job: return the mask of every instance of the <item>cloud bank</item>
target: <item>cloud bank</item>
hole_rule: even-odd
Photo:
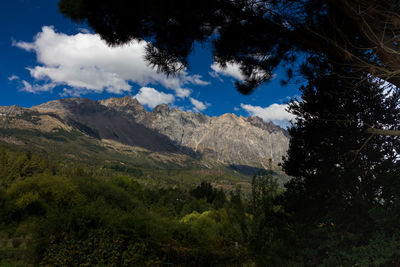
[[[180,76],[172,78],[160,73],[148,66],[144,59],[146,42],[133,41],[129,44],[116,47],[108,47],[98,34],[82,33],[71,35],[55,32],[54,27],[44,26],[41,31],[34,38],[33,42],[15,41],[13,45],[27,51],[36,53],[39,65],[28,69],[32,77],[37,81],[43,81],[49,84],[69,86],[64,92],[72,94],[99,93],[107,92],[120,94],[131,91],[131,82],[144,86],[159,84],[176,92],[177,96],[183,98],[189,96],[191,91],[184,88],[185,84],[208,85],[208,81],[203,81],[200,75],[189,75],[184,71]],[[24,86],[25,90],[30,92],[50,90],[55,86],[45,85],[39,85]]]
[[[280,126],[284,128],[288,127],[290,125],[290,121],[295,120],[296,116],[286,111],[287,107],[287,104],[272,104],[269,106],[264,108],[259,106],[254,106],[247,104],[243,104],[242,102],[241,107],[241,108],[248,112],[249,116],[257,116],[264,120],[265,121],[271,121]]]

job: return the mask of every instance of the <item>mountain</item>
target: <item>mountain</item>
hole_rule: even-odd
[[[270,157],[274,162],[279,163],[286,152],[289,140],[287,131],[273,124],[272,122],[266,123],[257,117],[248,117],[250,118],[238,117],[233,114],[226,114],[216,117],[211,117],[198,113],[186,112],[176,108],[171,108],[166,104],[157,105],[151,113],[144,109],[137,100],[128,96],[123,98],[112,98],[105,100],[99,101],[100,104],[123,114],[128,118],[132,118],[137,122],[170,138],[178,147],[191,149],[194,153],[199,153],[202,157],[214,159],[224,163],[250,165],[264,164]]]
[[[127,96],[122,98],[112,98],[98,101],[82,98],[60,99],[29,108],[23,108],[16,106],[0,107],[0,141],[10,145],[27,146],[61,157],[67,157],[78,160],[110,162],[121,164],[132,164],[136,166],[165,167],[165,165],[183,168],[210,168],[221,165],[237,168],[244,166],[259,168],[265,168],[270,158],[275,166],[280,162],[288,147],[289,139],[287,131],[271,123],[267,123],[256,117],[243,118],[230,113],[215,117],[211,117],[198,113],[186,112],[162,103],[149,112],[135,99]]]
[[[166,136],[164,136],[136,121],[133,116],[128,115],[130,112],[123,112],[116,109],[110,108],[98,102],[89,99],[79,98],[71,98],[69,99],[62,99],[53,101],[37,106],[32,107],[31,110],[44,114],[50,113],[58,115],[64,123],[77,130],[100,140],[114,140],[129,146],[145,148],[151,151],[166,152],[175,152],[179,151]]]

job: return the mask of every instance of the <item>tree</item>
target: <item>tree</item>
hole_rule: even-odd
[[[279,186],[277,180],[273,175],[271,170],[264,173],[259,173],[253,176],[251,187],[251,195],[249,208],[252,218],[250,225],[249,243],[249,247],[253,254],[258,266],[282,266],[289,265],[284,259],[283,254],[286,254],[287,247],[283,240],[287,234],[284,229],[285,227],[284,213],[280,206],[276,204],[279,194]]]
[[[396,265],[393,261],[399,259],[400,255],[389,252],[387,256],[377,255],[373,260],[374,248],[382,238],[389,243],[388,239],[399,234],[400,230],[394,222],[399,220],[400,188],[398,183],[400,171],[399,159],[400,145],[398,137],[377,135],[366,131],[369,127],[389,129],[400,123],[399,93],[386,91],[378,81],[365,71],[364,77],[350,78],[352,71],[349,67],[325,62],[313,63],[311,69],[303,69],[309,83],[302,87],[302,101],[290,103],[290,111],[298,116],[296,125],[289,130],[292,137],[288,154],[283,166],[287,174],[295,177],[286,185],[287,189],[284,195],[284,207],[291,215],[299,242],[298,246],[304,250],[299,253],[309,250],[314,253],[304,256],[315,264],[352,265],[358,263],[363,256],[358,252],[363,251],[371,254],[368,265],[378,265],[378,259],[389,265]],[[347,90],[349,85],[355,85],[351,91]],[[330,262],[333,258],[338,261]],[[383,236],[376,237],[378,233]]]

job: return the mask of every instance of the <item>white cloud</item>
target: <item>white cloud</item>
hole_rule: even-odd
[[[8,77],[9,82],[10,81],[17,80],[19,79],[19,76],[13,74],[12,76]]]
[[[202,102],[202,101],[197,100],[191,97],[189,99],[193,106],[194,106],[193,111],[198,112],[200,112],[204,110],[212,104]]]
[[[209,73],[212,77],[220,79],[219,76],[219,75],[228,76],[232,77],[243,82],[244,78],[240,70],[240,65],[233,63],[231,63],[227,64],[226,68],[222,68],[218,63],[214,63],[210,66],[212,70],[214,71]]]
[[[120,93],[131,91],[130,81],[143,86],[151,84],[160,84],[167,88],[174,89],[182,88],[186,84],[206,85],[210,83],[202,80],[200,75],[195,75],[191,76],[184,72],[180,75],[176,77],[168,77],[164,74],[160,73],[148,66],[144,58],[146,42],[142,42],[134,41],[129,44],[116,47],[109,47],[97,34],[81,33],[70,35],[55,32],[54,27],[44,26],[41,31],[34,38],[33,42],[13,42],[13,45],[30,52],[35,52],[37,56],[37,60],[40,65],[28,69],[32,77],[39,81],[42,80],[49,80],[57,85],[66,85],[71,87],[71,90],[78,90],[80,93],[93,92],[101,93],[105,91],[112,93]]]
[[[280,126],[285,128],[285,127],[289,126],[289,122],[295,119],[297,117],[296,116],[286,111],[286,109],[288,105],[286,104],[272,104],[269,106],[264,108],[259,106],[254,106],[247,104],[243,104],[243,103],[240,105],[242,109],[246,110],[251,116],[257,116],[264,120],[265,121],[271,121]]]
[[[188,76],[185,77],[185,81],[188,83],[190,83],[198,85],[204,85],[202,86],[208,85],[211,83],[207,81],[203,81],[202,78],[202,76],[197,74],[196,75]]]
[[[188,97],[192,92],[190,89],[182,88],[178,88],[174,89],[175,92],[177,97],[184,98]]]
[[[46,92],[52,91],[56,84],[52,83],[46,83],[42,85],[36,84],[33,85],[28,82],[24,80],[22,80],[23,87],[19,90],[29,92],[31,93]]]
[[[169,104],[174,103],[175,99],[174,95],[161,92],[158,91],[153,88],[146,87],[142,87],[138,93],[132,98],[136,98],[142,105],[146,105],[151,108],[153,108],[158,105],[161,104]]]

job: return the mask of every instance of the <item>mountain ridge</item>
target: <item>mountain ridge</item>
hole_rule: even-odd
[[[99,140],[113,140],[122,144],[136,147],[140,147],[153,151],[162,152],[183,153],[195,158],[209,159],[226,164],[233,164],[265,167],[270,158],[276,163],[280,162],[287,150],[289,139],[287,131],[270,122],[265,122],[259,117],[244,117],[229,113],[212,117],[198,113],[189,112],[170,107],[166,104],[160,104],[151,111],[146,110],[138,100],[129,96],[119,98],[115,97],[96,101],[86,98],[67,98],[51,101],[29,108],[21,108],[16,106],[0,107],[0,117],[5,118],[15,116],[35,117],[36,125],[27,126],[24,122],[6,127],[31,127],[40,130],[45,128],[51,131],[60,127],[68,131],[73,129]]]

